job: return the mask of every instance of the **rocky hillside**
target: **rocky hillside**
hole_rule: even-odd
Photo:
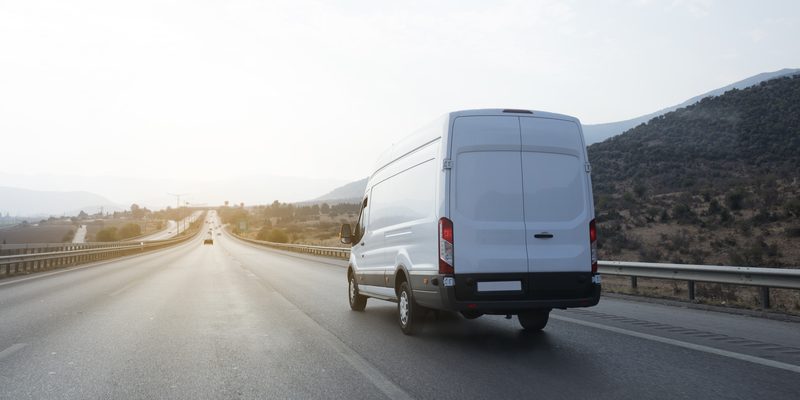
[[[589,156],[593,166],[593,181],[600,233],[601,258],[671,262],[763,266],[800,266],[800,115],[800,76],[774,79],[743,90],[733,90],[663,115],[613,138],[589,147]]]
[[[731,84],[699,95],[687,100],[680,104],[673,106],[642,116],[627,120],[597,124],[591,124],[583,125],[583,130],[586,142],[589,145],[602,141],[622,133],[641,124],[646,123],[652,119],[658,117],[667,113],[696,103],[706,98],[720,95],[733,89],[744,89],[761,83],[761,82],[785,76],[797,75],[800,74],[800,69],[782,69],[777,71],[761,73]]]

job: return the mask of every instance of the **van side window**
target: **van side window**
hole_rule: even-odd
[[[365,231],[366,220],[367,216],[365,212],[366,208],[368,204],[368,198],[365,198],[362,203],[361,209],[359,215],[358,221],[355,227],[355,231],[353,235],[354,237],[353,243],[357,243],[361,241]]]

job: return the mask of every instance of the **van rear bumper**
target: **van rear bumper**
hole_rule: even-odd
[[[455,286],[440,286],[441,303],[444,309],[455,311],[469,311],[487,314],[505,314],[534,309],[549,308],[566,308],[589,307],[598,304],[601,292],[601,285],[593,282],[592,273],[582,273],[567,272],[561,273],[499,274],[464,274],[455,276]],[[478,292],[478,282],[497,282],[499,281],[521,281],[521,290],[514,292]]]

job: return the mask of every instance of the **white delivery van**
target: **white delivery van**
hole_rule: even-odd
[[[341,242],[353,245],[347,272],[350,308],[363,311],[368,297],[397,302],[399,322],[404,333],[411,334],[419,328],[427,309],[459,311],[469,320],[485,314],[516,315],[525,330],[540,330],[546,325],[551,308],[588,307],[599,303],[600,277],[597,273],[596,233],[589,164],[580,123],[575,117],[536,111],[491,109],[452,112],[390,148],[379,160],[368,181],[356,227],[342,225]]]

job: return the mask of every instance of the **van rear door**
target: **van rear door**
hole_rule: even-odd
[[[592,218],[592,203],[585,148],[578,123],[564,120],[532,117],[520,117],[522,149],[522,177],[524,196],[524,210],[529,273],[550,272],[591,272],[591,254],[589,236],[589,224]]]
[[[451,154],[454,164],[451,177],[450,215],[454,226],[455,257],[454,261],[456,274],[490,273],[528,273],[528,258],[526,252],[526,230],[523,212],[523,194],[521,188],[522,177],[520,148],[521,144],[519,118],[515,116],[465,116],[454,119]]]

